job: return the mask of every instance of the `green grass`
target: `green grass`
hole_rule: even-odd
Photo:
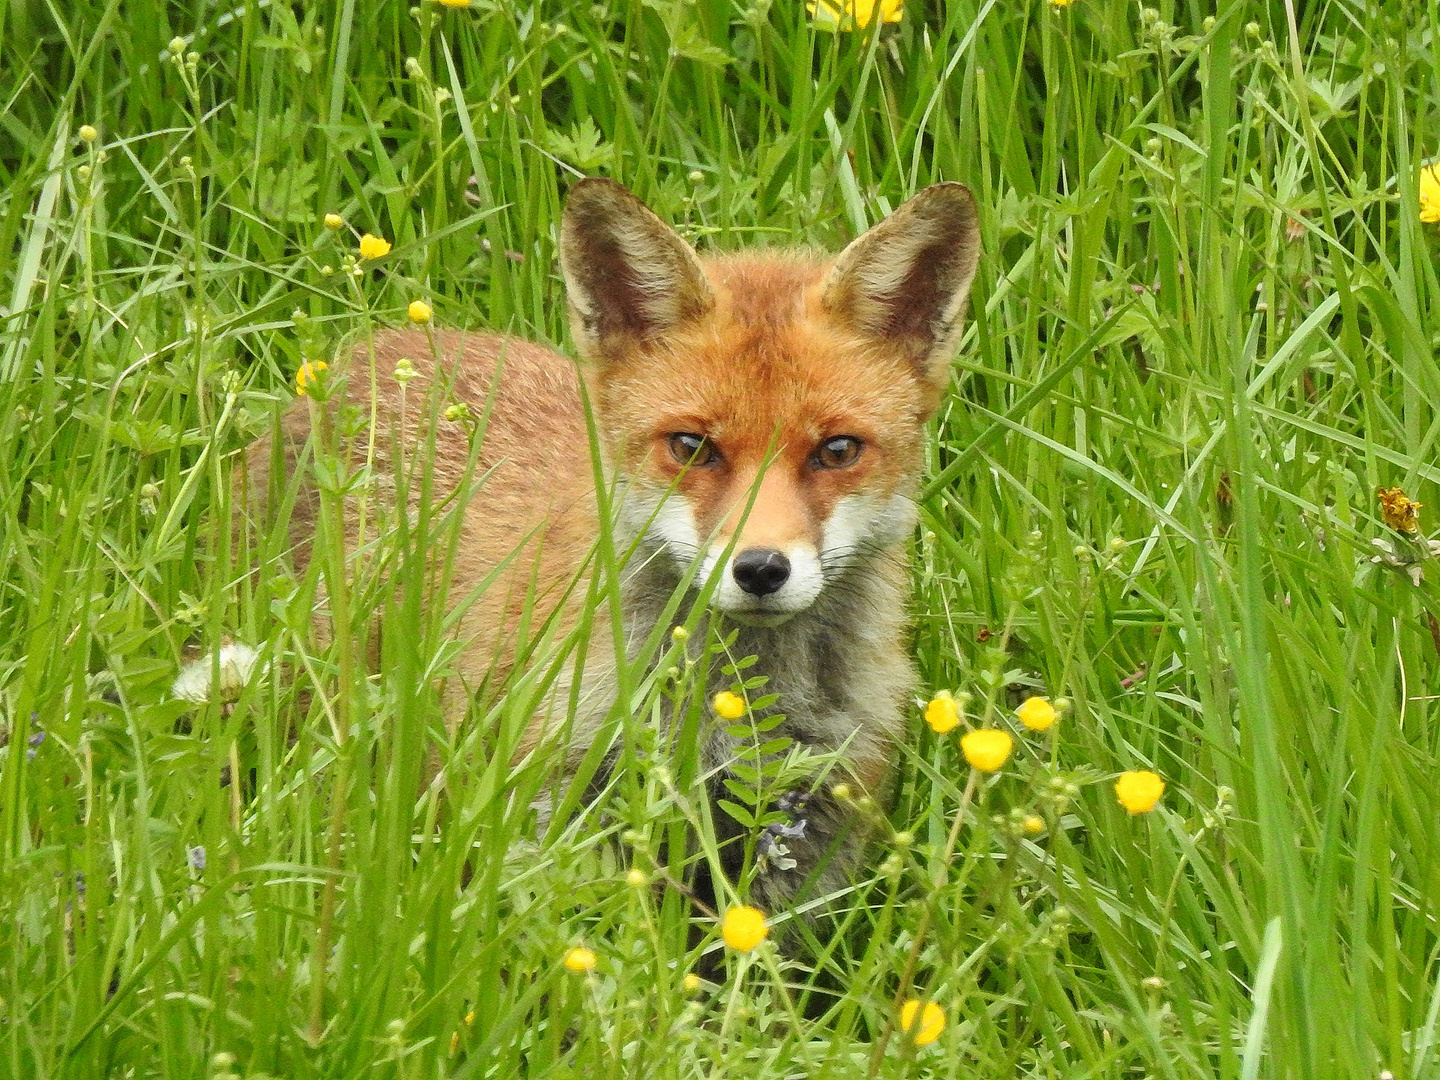
[[[817,31],[801,3],[500,3],[223,6],[13,2],[0,10],[0,724],[0,1074],[18,1077],[938,1076],[1440,1078],[1439,588],[1370,562],[1376,538],[1405,544],[1379,521],[1376,488],[1402,485],[1430,524],[1440,503],[1437,238],[1418,218],[1417,172],[1437,147],[1440,21],[1433,4],[1371,0],[1132,4],[913,0],[903,22],[878,35]],[[565,341],[554,237],[567,184],[591,171],[615,176],[700,244],[841,243],[929,181],[964,180],[980,201],[985,250],[954,392],[938,422],[916,561],[915,652],[922,676],[899,788],[864,879],[787,949],[728,956],[675,888],[629,885],[687,873],[680,837],[709,829],[686,745],[657,746],[667,712],[701,713],[695,681],[625,672],[620,773],[593,810],[558,814],[539,840],[529,798],[555,781],[544,761],[511,769],[509,748],[554,678],[553,659],[609,625],[538,641],[537,659],[448,739],[431,682],[454,655],[420,555],[454,540],[446,507],[386,539],[394,594],[363,577],[337,606],[345,648],[314,640],[309,580],[244,575],[264,534],[235,547],[227,526],[235,451],[269,429],[300,365],[430,299],[438,321]],[[955,741],[924,728],[918,703],[939,687],[971,693],[970,720],[1011,726],[1012,683],[1029,681],[1073,702],[1051,736],[1027,736],[997,781],[975,784]],[[185,659],[233,637],[272,664],[230,707],[189,708],[168,691]],[[893,1026],[905,983],[948,1014],[939,1042],[918,1050]],[[1141,767],[1167,778],[1160,809],[1132,818],[1114,800],[1113,775]],[[354,235],[322,226],[327,211],[395,243],[378,268],[346,272]],[[414,793],[435,745],[459,766],[446,801]],[[593,975],[564,971],[564,949],[583,942],[599,955]],[[1022,839],[1011,812],[1045,816],[1044,835]],[[623,554],[599,549],[602,589]],[[321,563],[343,554],[322,528]],[[383,639],[363,640],[382,605]]]

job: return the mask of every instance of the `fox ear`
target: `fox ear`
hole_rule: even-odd
[[[599,359],[615,344],[627,345],[652,340],[711,311],[716,300],[694,250],[634,195],[618,183],[600,177],[580,180],[568,195],[561,226],[560,261],[567,288],[573,335],[583,357]]]
[[[979,257],[980,241],[974,200],[968,188],[958,183],[939,183],[926,188],[849,245],[838,256],[822,286],[821,301],[825,309],[852,329],[890,347],[900,347],[914,364],[918,375],[938,391],[948,383],[949,367],[962,325],[966,302]]]

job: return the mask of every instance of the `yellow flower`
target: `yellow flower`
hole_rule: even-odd
[[[454,8],[464,8],[470,6],[471,0],[438,0],[444,6]]]
[[[1131,815],[1135,815],[1148,812],[1154,809],[1163,794],[1166,785],[1159,775],[1150,770],[1124,772],[1120,775],[1115,784],[1116,795],[1120,803]]]
[[[959,722],[959,709],[956,701],[949,691],[942,690],[927,704],[924,714],[925,720],[936,734],[943,735],[952,730]]]
[[[411,322],[417,324],[424,324],[430,321],[432,314],[432,308],[422,300],[414,300],[408,306],[407,313]]]
[[[861,30],[867,28],[878,14],[882,23],[899,23],[903,16],[903,0],[808,0],[807,9],[821,28],[832,30]]]
[[[722,921],[722,936],[726,945],[739,952],[750,952],[769,936],[763,912],[756,908],[748,906],[737,906],[726,911]]]
[[[89,143],[95,142],[99,136],[98,130],[92,125],[88,124],[84,124],[78,130],[78,134],[82,141]]]
[[[1050,0],[1053,7],[1060,8],[1068,6],[1075,0]]]
[[[903,1004],[900,1015],[900,1025],[905,1032],[912,1033],[913,1042],[920,1047],[932,1043],[938,1038],[946,1023],[946,1017],[943,1009],[934,1002],[922,1002],[912,998]],[[919,1017],[919,1022],[916,1026],[917,1013]]]
[[[1024,834],[1031,837],[1039,835],[1045,831],[1045,821],[1040,815],[1032,814],[1026,816],[1021,823],[1021,827]]]
[[[713,699],[713,708],[720,717],[727,720],[736,720],[745,714],[745,703],[743,698],[728,690],[717,693]]]
[[[299,395],[307,395],[307,388],[318,381],[322,372],[328,370],[328,364],[323,361],[303,362],[296,374],[296,390]]]
[[[453,1033],[450,1043],[449,1051],[452,1056],[457,1052],[460,1042],[461,1032],[458,1030]],[[470,1010],[467,1014],[464,1020],[464,1026],[468,1028],[474,1022],[476,1014],[474,1010]]]
[[[593,971],[596,964],[596,957],[593,951],[584,947],[573,947],[566,951],[563,958],[563,965],[570,972],[579,974]]]
[[[1414,535],[1419,531],[1418,520],[1418,509],[1423,505],[1410,500],[1399,486],[1387,489],[1381,489],[1377,492],[1384,524],[1399,532]],[[1440,220],[1440,203],[1437,203],[1437,217],[1433,220]]]
[[[378,259],[389,253],[392,245],[386,240],[368,233],[364,233],[359,242],[359,252],[360,258],[368,260]]]
[[[1027,729],[1034,731],[1044,731],[1053,725],[1059,716],[1058,712],[1046,697],[1034,696],[1029,698],[1016,710],[1017,715]]]
[[[1440,222],[1440,163],[1433,163],[1422,168],[1418,179],[1419,209],[1420,222],[1429,223]]]
[[[1002,767],[1010,756],[1014,741],[1008,732],[996,729],[981,729],[966,733],[961,739],[961,748],[966,761],[974,768],[983,773],[993,773]]]
[[[682,989],[687,994],[695,994],[701,989],[702,981],[700,977],[692,972],[686,974],[682,980]]]
[[[326,228],[332,230],[338,230],[345,226],[345,219],[338,213],[331,212],[326,214],[323,219],[323,223]]]

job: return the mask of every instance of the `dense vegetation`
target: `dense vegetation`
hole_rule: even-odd
[[[1439,501],[1436,242],[1440,182],[1424,171],[1440,103],[1440,14],[1417,0],[1179,2],[912,0],[899,23],[863,27],[787,0],[310,5],[15,0],[0,7],[0,1010],[0,1074],[18,1077],[854,1076],[1440,1078],[1439,592],[1425,537]],[[719,645],[657,636],[662,679],[630,670],[614,738],[625,765],[591,811],[556,815],[540,839],[529,799],[554,781],[542,760],[513,766],[507,749],[555,674],[543,654],[448,737],[433,686],[454,653],[415,552],[453,536],[445,509],[393,540],[394,590],[361,579],[328,642],[311,631],[314,580],[252,579],[243,570],[274,535],[233,540],[228,525],[235,450],[269,429],[300,368],[427,300],[437,323],[566,340],[555,230],[567,185],[590,172],[617,177],[700,245],[841,244],[929,181],[964,180],[980,202],[985,250],[953,394],[938,423],[916,557],[915,651],[922,676],[894,805],[870,808],[878,839],[869,872],[814,925],[769,912],[783,941],[738,954],[681,894],[687,828],[714,854],[685,748],[655,745],[664,714],[709,715],[682,656]],[[970,695],[964,723],[1014,731],[1017,754],[988,780],[920,718],[939,689]],[[218,671],[244,690],[197,706],[171,690],[183,665],[232,641],[259,655]],[[1115,800],[1115,775],[1153,769],[1168,785],[1157,809],[1132,816]],[[1030,687],[1071,702],[1053,729],[1029,734],[1010,711]],[[923,1047],[897,1027],[904,999],[935,1001],[948,1023]],[[430,752],[456,762],[447,795],[417,790]],[[1415,526],[1397,494],[1386,523],[1376,493],[1395,486],[1422,506]],[[384,258],[357,261],[361,232],[393,243]]]

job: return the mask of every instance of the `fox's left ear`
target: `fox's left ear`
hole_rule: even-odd
[[[923,382],[938,392],[948,384],[949,366],[963,323],[967,297],[978,264],[980,242],[974,198],[966,186],[951,182],[927,187],[841,251],[822,286],[821,305],[851,329],[905,353]]]

